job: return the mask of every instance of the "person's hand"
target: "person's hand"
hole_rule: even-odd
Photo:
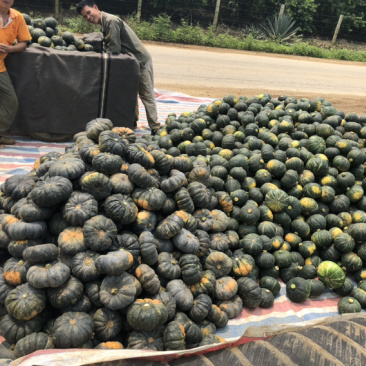
[[[0,54],[11,53],[11,50],[12,46],[6,45],[8,44],[0,43]]]

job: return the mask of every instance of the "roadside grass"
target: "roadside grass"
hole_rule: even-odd
[[[295,38],[290,42],[278,42],[265,39],[258,39],[258,34],[239,31],[234,31],[229,29],[224,26],[220,26],[215,31],[212,26],[206,29],[199,26],[193,26],[184,21],[179,25],[173,24],[168,16],[164,15],[153,18],[150,22],[146,21],[137,22],[136,18],[132,16],[124,19],[134,31],[140,39],[151,41],[167,42],[233,49],[261,52],[305,56],[319,58],[351,61],[366,62],[366,51],[349,48],[341,48],[337,45],[324,47],[311,43],[311,40],[301,39],[301,37]],[[86,22],[80,17],[72,17],[70,18],[64,18],[62,22],[62,26],[75,33],[88,33],[94,31],[98,31],[98,28]]]

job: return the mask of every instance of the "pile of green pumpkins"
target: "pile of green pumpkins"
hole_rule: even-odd
[[[28,43],[28,47],[34,47],[39,45],[48,48],[53,48],[58,50],[71,51],[95,51],[92,45],[84,42],[81,38],[76,36],[71,32],[67,31],[63,31],[58,27],[58,23],[56,19],[52,17],[40,18],[36,18],[32,19],[28,14],[22,13],[25,20],[32,38]]]
[[[131,129],[113,126],[111,120],[100,118],[90,121],[83,132],[78,133],[62,155],[53,151],[38,158],[31,173],[11,176],[0,189],[0,315],[0,334],[7,340],[0,345],[0,358],[17,358],[45,348],[94,348],[168,350],[179,350],[225,341],[215,333],[246,309],[271,308],[282,286],[290,301],[299,303],[331,291],[341,296],[338,307],[340,313],[357,312],[366,307],[366,190],[365,162],[366,116],[338,111],[323,98],[299,99],[283,95],[276,98],[264,94],[251,97],[229,95],[199,107],[196,111],[170,115],[155,136],[145,135],[139,140]]]

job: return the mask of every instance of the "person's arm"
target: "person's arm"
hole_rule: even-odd
[[[25,50],[27,46],[27,42],[23,41],[25,42],[20,42],[14,45],[9,45],[2,43],[0,43],[0,52],[1,54],[8,53],[12,53],[21,52]]]
[[[117,21],[112,20],[107,22],[106,27],[106,34],[104,40],[104,46],[105,44],[104,50],[106,53],[110,53],[117,54],[121,53],[121,45],[120,30],[120,26]]]

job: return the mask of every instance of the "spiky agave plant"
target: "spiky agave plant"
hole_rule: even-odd
[[[297,32],[299,28],[295,26],[295,21],[291,19],[288,15],[282,14],[284,15],[274,15],[270,17],[266,20],[265,24],[259,24],[267,36],[271,39],[275,41],[280,42],[288,40],[292,38]]]

